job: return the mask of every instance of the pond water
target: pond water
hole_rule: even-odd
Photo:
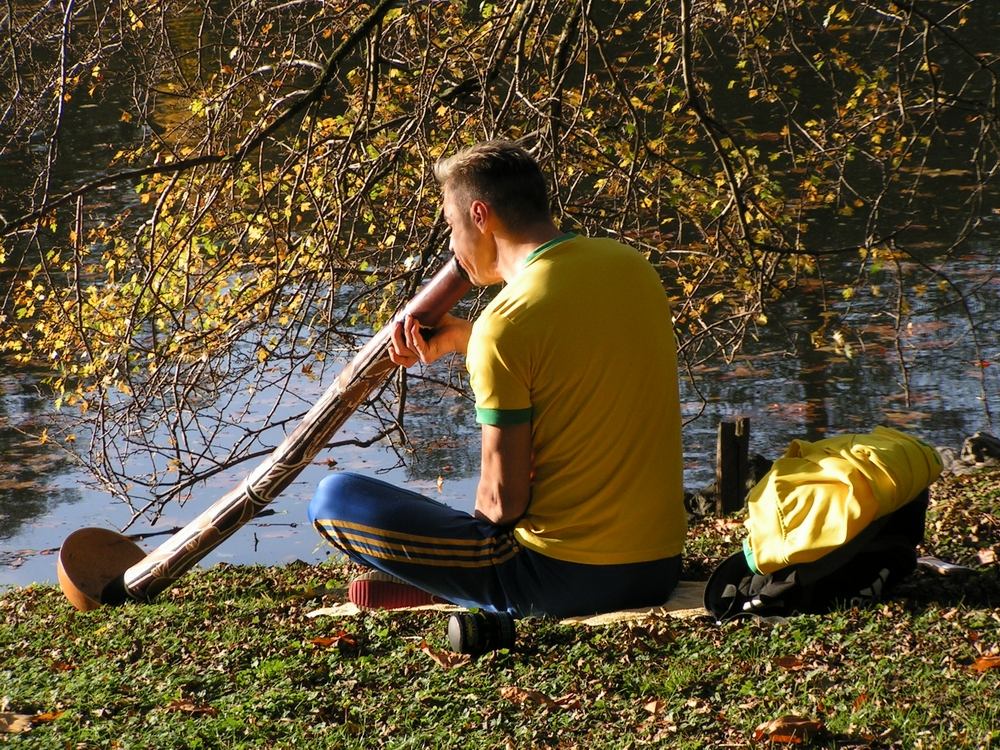
[[[685,415],[685,474],[687,489],[699,489],[713,478],[716,431],[719,420],[739,415],[751,417],[751,451],[774,459],[793,438],[866,431],[881,423],[913,432],[934,444],[958,449],[965,437],[980,429],[996,433],[1000,404],[1000,270],[996,267],[1000,234],[1000,216],[988,215],[981,229],[947,265],[948,275],[971,289],[967,302],[982,345],[976,350],[970,322],[951,296],[931,285],[896,338],[892,320],[876,299],[850,305],[851,329],[843,343],[816,348],[809,339],[822,310],[816,289],[805,285],[791,294],[759,333],[732,362],[701,366],[682,382],[682,404]],[[333,468],[372,472],[463,509],[472,508],[478,468],[479,439],[469,400],[429,381],[412,385],[407,430],[412,444],[403,464],[391,447],[381,443],[365,448],[346,446],[321,454],[271,506],[271,513],[246,526],[202,561],[205,567],[219,562],[268,564],[323,560],[329,553],[306,522],[306,506],[316,482]],[[12,368],[9,362],[0,359],[0,586],[55,581],[55,552],[68,533],[85,526],[121,528],[130,520],[131,511],[102,492],[72,460],[57,448],[34,439],[55,417],[37,372]],[[86,180],[93,168],[135,134],[111,110],[68,107],[67,131],[91,133],[92,139],[67,150],[55,178],[73,185]],[[184,506],[171,505],[152,528],[136,522],[128,532],[151,535],[140,543],[151,550],[168,530],[184,525],[252,469],[252,463],[218,475],[195,491]],[[26,187],[17,154],[0,154],[0,192],[10,195]],[[113,187],[98,194],[109,216],[136,202],[129,187]],[[368,438],[380,429],[374,419],[358,414],[349,421],[337,439]],[[291,385],[304,401],[317,397],[336,374],[332,366],[321,381],[302,380]],[[450,363],[442,363],[427,373],[441,379]],[[9,206],[0,206],[4,215],[17,215]],[[0,284],[10,277],[0,267]]]
[[[55,582],[55,553],[64,538],[79,527],[94,526],[120,529],[130,520],[130,510],[101,491],[72,461],[22,434],[21,430],[36,434],[53,415],[48,401],[38,393],[36,380],[30,373],[5,373],[0,380],[0,520],[0,585]],[[219,562],[271,564],[296,560],[321,561],[328,553],[307,523],[305,512],[313,487],[331,468],[331,458],[337,467],[378,474],[387,480],[402,483],[457,507],[471,509],[474,478],[470,472],[454,470],[457,463],[439,455],[441,483],[428,464],[422,472],[399,466],[398,456],[385,446],[378,445],[365,449],[347,446],[320,455],[268,509],[268,514],[258,518],[206,557],[203,566]],[[127,531],[131,534],[155,534],[139,543],[149,550],[165,537],[164,532],[184,525],[245,475],[252,463],[219,475],[197,489],[185,506],[170,506],[154,527],[138,522]],[[336,439],[364,438],[379,429],[371,418],[355,414]],[[471,428],[468,440],[459,440],[452,429],[450,441],[441,441],[441,445],[479,451]],[[321,389],[312,383],[313,395],[318,396]],[[427,453],[418,463],[427,464]],[[305,390],[309,383],[298,383]]]

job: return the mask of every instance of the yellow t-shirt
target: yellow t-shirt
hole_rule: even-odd
[[[675,342],[669,304],[656,270],[635,250],[612,240],[563,235],[533,251],[516,277],[488,305],[473,326],[467,357],[479,422],[496,426],[531,421],[535,473],[529,506],[514,532],[524,546],[556,559],[589,564],[620,564],[655,560],[681,554],[686,530],[686,513],[683,506],[681,437]]]

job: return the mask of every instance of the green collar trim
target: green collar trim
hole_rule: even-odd
[[[522,267],[527,265],[533,261],[543,253],[551,249],[557,245],[577,237],[576,233],[571,232],[567,232],[552,239],[543,244],[531,252],[524,260]]]

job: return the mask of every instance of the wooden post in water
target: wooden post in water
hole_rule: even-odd
[[[746,491],[746,483],[749,471],[749,440],[750,426],[748,417],[740,417],[735,419],[724,420],[719,424],[717,446],[716,483],[717,488],[716,503],[716,512],[720,517],[742,509]]]

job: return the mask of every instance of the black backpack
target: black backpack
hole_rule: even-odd
[[[706,586],[703,605],[721,622],[743,617],[781,617],[799,614],[828,612],[841,607],[862,606],[882,600],[897,583],[915,570],[917,563],[916,546],[922,542],[929,496],[925,491],[895,511],[872,522],[853,539],[815,561],[789,566],[769,574],[757,574],[750,570],[742,551],[730,556],[715,569]]]

